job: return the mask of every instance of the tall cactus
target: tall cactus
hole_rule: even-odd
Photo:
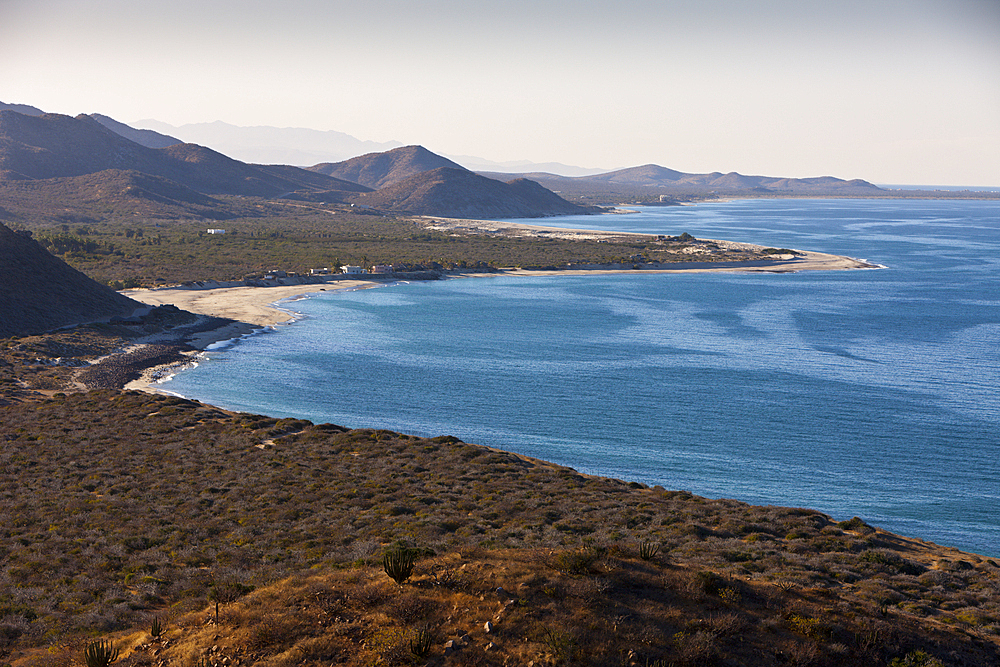
[[[115,648],[111,641],[99,640],[88,644],[84,653],[85,661],[87,667],[106,667],[118,659],[119,655],[119,649]]]
[[[383,555],[383,568],[387,575],[399,584],[403,583],[411,577],[414,565],[416,559],[416,555],[414,551],[402,545],[392,547]]]

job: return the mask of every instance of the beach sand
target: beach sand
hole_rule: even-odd
[[[241,283],[205,283],[201,286],[130,290],[121,293],[145,304],[156,306],[170,304],[192,313],[232,319],[259,328],[293,320],[292,313],[273,306],[275,302],[322,291],[331,291],[372,287],[381,283],[361,280],[345,280],[331,279],[325,282],[261,287],[246,286]]]
[[[188,336],[185,343],[196,350],[204,350],[214,343],[238,338],[261,328],[287,322],[294,318],[293,313],[275,306],[276,302],[324,291],[363,289],[387,284],[383,281],[359,280],[331,277],[323,281],[269,286],[247,286],[241,282],[204,282],[187,286],[123,291],[126,296],[151,306],[171,304],[183,310],[202,315],[229,319],[235,321],[222,327]],[[750,272],[755,273],[786,273],[810,270],[872,269],[881,267],[848,257],[799,250],[797,255],[776,256],[773,260],[734,262],[695,261],[645,266],[639,269],[598,265],[555,270],[503,269],[494,273],[451,273],[448,278],[516,276],[588,275],[622,273]],[[520,236],[583,239],[646,235],[555,228],[494,221],[444,219],[427,219],[427,225],[456,231]],[[182,364],[146,368],[140,379],[127,384],[124,388],[160,393],[153,383]],[[732,250],[761,250],[764,246],[727,241],[712,241],[721,247]],[[155,344],[158,340],[142,341]]]
[[[238,338],[263,328],[291,321],[295,317],[292,313],[276,306],[276,302],[322,291],[362,289],[376,286],[382,283],[360,280],[347,280],[332,278],[324,282],[262,287],[253,287],[238,283],[202,283],[192,286],[151,289],[128,290],[121,293],[137,301],[154,306],[173,305],[183,310],[204,316],[226,318],[234,321],[220,327],[187,335],[185,339],[185,346],[194,350],[182,353],[189,359],[184,361],[154,366],[142,370],[140,378],[124,385],[123,389],[167,394],[155,386],[157,381],[192,363],[194,356],[215,343]],[[144,345],[155,344],[171,337],[168,333],[137,342]]]

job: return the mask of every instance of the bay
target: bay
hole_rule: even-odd
[[[464,440],[550,460],[586,472],[755,503],[812,507],[842,519],[857,515],[889,530],[1000,557],[1000,202],[913,200],[745,200],[680,207],[642,207],[632,214],[519,220],[526,223],[716,238],[848,255],[886,266],[881,270],[762,274],[640,274],[482,278],[396,285],[347,293],[324,293],[289,304],[301,319],[204,356],[195,370],[179,373],[162,388],[226,408],[425,435],[452,434]]]

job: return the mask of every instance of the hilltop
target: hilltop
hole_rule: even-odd
[[[15,232],[0,223],[0,265],[3,269],[3,287],[0,291],[0,338],[41,332],[81,322],[131,315],[136,309],[146,309],[142,304],[123,296],[72,268],[45,250],[25,232]]]
[[[422,172],[373,192],[355,197],[354,201],[380,209],[455,218],[510,218],[593,213],[594,210],[572,204],[534,182],[523,179],[516,179],[508,183],[484,177],[461,168],[442,167]]]
[[[7,110],[31,116],[36,116],[43,115],[45,112],[33,106],[22,104],[7,104],[0,101],[0,111]]]
[[[308,167],[309,170],[365,185],[373,189],[378,189],[399,183],[418,174],[441,168],[448,168],[465,171],[464,167],[446,158],[435,154],[421,146],[405,146],[383,152],[366,154],[338,163],[323,163]]]

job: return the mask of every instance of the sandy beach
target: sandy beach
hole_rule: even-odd
[[[330,279],[324,282],[281,285],[262,287],[247,286],[241,283],[218,283],[208,282],[192,287],[178,287],[130,290],[121,292],[134,300],[153,306],[169,304],[192,313],[225,318],[252,325],[258,328],[289,321],[294,315],[274,306],[275,302],[318,292],[369,288],[381,284],[373,281]]]
[[[195,287],[178,287],[123,291],[126,296],[152,306],[171,304],[183,310],[199,314],[232,319],[245,325],[231,325],[234,335],[219,338],[227,332],[222,329],[201,334],[200,342],[206,344],[235,337],[252,329],[282,323],[293,319],[292,314],[275,306],[276,302],[322,291],[334,291],[375,287],[385,282],[331,279],[321,283],[253,287],[240,284],[208,283]],[[786,255],[774,260],[735,262],[696,261],[650,265],[640,269],[604,267],[600,265],[577,267],[565,270],[528,270],[513,268],[503,269],[495,273],[453,273],[448,278],[515,276],[590,275],[621,273],[646,274],[650,273],[735,272],[782,273],[812,270],[843,270],[880,268],[874,265],[852,258],[816,252],[801,251],[797,256]],[[192,345],[199,346],[199,341],[192,341]]]
[[[151,306],[171,304],[183,310],[208,317],[226,318],[235,321],[224,326],[186,335],[185,346],[195,351],[184,353],[190,356],[217,342],[234,339],[264,327],[285,323],[293,319],[293,313],[276,306],[277,302],[324,291],[364,289],[384,285],[385,281],[349,279],[330,277],[323,280],[264,286],[247,286],[242,281],[224,282],[207,281],[184,286],[123,291],[126,296]],[[502,269],[494,273],[449,273],[446,278],[516,276],[589,275],[623,273],[701,273],[716,272],[779,273],[882,268],[853,258],[809,251],[797,251],[797,255],[778,255],[774,259],[737,262],[698,261],[699,255],[693,253],[691,262],[648,264],[639,269],[623,266],[575,266],[571,269],[545,270]],[[586,239],[644,235],[587,230],[577,230],[492,221],[445,219],[427,219],[428,226],[456,231],[528,237],[558,237],[572,239]],[[185,362],[147,368],[140,379],[127,383],[126,389],[156,392],[154,382]],[[752,244],[704,239],[727,249],[754,251],[764,247]],[[162,341],[150,339],[146,344],[155,344]]]

